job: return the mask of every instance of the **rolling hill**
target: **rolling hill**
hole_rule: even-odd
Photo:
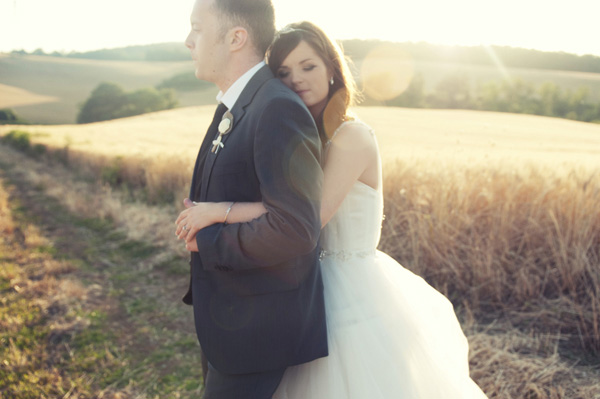
[[[463,110],[441,110],[382,107],[358,107],[353,110],[363,120],[374,128],[384,160],[389,161],[396,159],[421,159],[432,161],[490,162],[495,160],[543,163],[554,166],[560,163],[575,163],[597,167],[600,156],[600,125],[539,116]],[[194,160],[205,130],[211,120],[214,106],[208,105],[182,108],[110,121],[81,125],[66,125],[0,126],[0,136],[14,129],[32,132],[32,141],[56,147],[68,146],[72,149],[109,155],[176,156]]]
[[[89,96],[91,92],[99,83],[107,81],[116,83],[128,91],[158,85],[164,80],[185,72],[194,73],[190,61],[127,61],[80,59],[76,58],[10,54],[0,54],[0,107],[11,108],[22,118],[36,124],[66,124],[75,122],[79,107]],[[445,78],[452,76],[465,76],[473,87],[492,81],[500,82],[506,79],[521,80],[538,86],[545,82],[553,82],[564,90],[574,90],[580,87],[589,87],[590,101],[600,101],[600,73],[542,69],[516,68],[503,68],[494,66],[469,64],[453,62],[436,62],[428,60],[414,60],[414,75],[422,78],[426,93],[432,90]],[[181,107],[213,104],[217,89],[210,86],[201,90],[191,91],[177,91],[177,97]],[[357,74],[362,64],[362,59],[355,60]],[[367,105],[386,105],[372,101]]]

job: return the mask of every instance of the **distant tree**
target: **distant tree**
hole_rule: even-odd
[[[481,110],[487,110],[500,111],[503,105],[503,101],[500,84],[494,81],[490,82],[487,82],[479,86],[476,91],[475,108]]]
[[[205,81],[200,80],[196,78],[193,72],[185,72],[173,76],[169,78],[164,80],[158,85],[157,84],[157,89],[174,89],[180,91],[192,91],[205,89],[213,86],[213,84]]]
[[[503,83],[503,94],[504,98],[501,111],[515,113],[537,114],[541,114],[541,105],[534,86],[533,84],[519,79],[512,81]]]
[[[82,106],[77,118],[77,123],[86,123],[113,119],[115,114],[125,105],[124,91],[120,86],[114,83],[104,82],[95,88],[88,99]]]
[[[165,89],[159,90],[152,88],[141,89],[133,92],[127,93],[119,86],[113,83],[103,82],[91,94],[91,95],[81,107],[77,120],[78,123],[87,123],[107,120],[131,116],[173,108],[178,105],[173,92],[174,91]]]
[[[574,119],[589,122],[596,119],[599,115],[596,112],[596,105],[591,102],[589,98],[590,92],[588,87],[581,87],[572,92],[569,92],[568,107],[570,112],[565,116],[570,119]]]
[[[424,89],[424,82],[423,78],[421,74],[416,74],[413,78],[407,89],[399,96],[389,101],[386,105],[393,106],[416,108],[422,108],[426,106],[426,97]]]
[[[74,52],[67,55],[68,57],[77,58],[109,60],[145,61],[186,61],[190,60],[189,51],[180,43],[162,43],[158,44],[130,46],[121,48],[103,49],[86,52],[82,53],[78,52]]]
[[[9,124],[29,124],[26,121],[18,117],[16,113],[11,109],[0,109],[0,125]]]
[[[558,85],[552,82],[545,82],[539,89],[539,94],[541,105],[541,115],[552,116],[565,117],[569,110],[568,111],[569,106],[567,98]]]
[[[435,108],[466,109],[470,109],[474,107],[473,101],[471,97],[471,90],[469,80],[467,76],[460,74],[448,76],[440,81],[436,87],[434,92],[430,95],[428,101],[430,105]]]
[[[513,81],[506,81],[501,83],[493,82],[489,82],[484,84],[479,87],[475,95],[475,109],[515,113],[543,114],[541,102],[538,94],[532,84],[517,79]]]
[[[145,88],[130,93],[126,93],[124,97],[124,105],[114,113],[114,117],[117,118],[132,116],[147,113],[174,108],[177,104],[177,102],[174,98],[174,92],[171,90],[157,90],[153,88]]]

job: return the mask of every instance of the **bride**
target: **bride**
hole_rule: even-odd
[[[290,25],[280,32],[268,54],[268,63],[274,74],[299,95],[310,111],[319,128],[324,147],[323,171],[324,175],[321,217],[323,228],[320,241],[328,330],[329,356],[304,364],[288,368],[273,398],[280,399],[299,399],[486,398],[484,394],[469,376],[468,361],[468,343],[457,320],[451,303],[422,279],[404,268],[389,256],[377,250],[383,213],[381,162],[375,137],[370,127],[350,115],[348,108],[354,101],[355,87],[342,54],[337,45],[312,23],[302,22]],[[178,217],[176,235],[188,242],[193,240],[198,230],[215,223],[222,223],[226,214],[228,223],[246,222],[268,211],[259,203],[193,203],[186,199],[186,209]]]

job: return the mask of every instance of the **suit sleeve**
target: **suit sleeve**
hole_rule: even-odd
[[[313,251],[317,245],[321,227],[320,212],[322,181],[322,171],[320,165],[321,145],[314,122],[304,106],[290,99],[279,99],[263,109],[256,126],[254,145],[255,174],[258,178],[263,203],[269,212],[250,222],[234,224],[216,224],[199,231],[196,238],[204,270],[243,270],[274,266]]]

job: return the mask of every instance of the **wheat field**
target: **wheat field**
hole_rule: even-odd
[[[380,107],[356,107],[354,111],[356,115],[374,128],[384,161],[430,159],[440,162],[475,162],[532,163],[552,166],[574,164],[593,168],[597,166],[600,155],[600,125],[541,116],[462,110],[413,109]],[[32,133],[35,142],[55,147],[69,146],[70,149],[112,156],[175,156],[187,160],[194,158],[215,107],[208,105],[182,108],[128,118],[82,125],[35,125],[24,127],[0,126],[0,136],[14,129],[25,130]]]
[[[385,216],[380,247],[449,297],[454,304],[469,340],[472,376],[491,398],[599,398],[600,316],[600,125],[536,116],[469,111],[395,109],[375,107],[357,107],[355,113],[375,129],[384,163]],[[63,172],[47,172],[39,165],[38,178],[75,212],[108,219],[145,241],[160,243],[174,253],[182,253],[177,243],[169,239],[171,218],[180,210],[180,201],[186,194],[194,158],[214,107],[200,105],[119,120],[83,125],[0,127],[0,136],[16,129],[28,131],[33,141],[67,157]],[[144,191],[143,199],[152,201],[166,192],[174,194],[168,204],[150,208],[138,202],[114,199],[117,188],[107,185],[114,182],[131,192]],[[86,183],[100,188],[92,191],[72,182],[74,174],[94,177]]]

